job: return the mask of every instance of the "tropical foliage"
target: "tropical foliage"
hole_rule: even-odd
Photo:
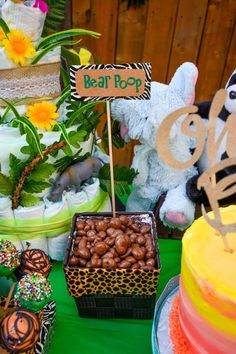
[[[137,176],[138,172],[133,169],[134,168],[129,168],[125,166],[120,167],[116,164],[114,167],[114,179],[115,193],[121,196],[125,194],[128,195],[130,194],[130,186],[132,183],[134,178]],[[100,185],[103,190],[109,192],[107,193],[111,194],[111,187],[110,170],[110,166],[109,164],[105,164],[100,170],[99,175]]]
[[[44,26],[43,35],[44,37],[47,36],[52,33],[57,32],[63,21],[65,16],[65,8],[67,0],[45,0],[49,6],[49,11],[47,14]]]

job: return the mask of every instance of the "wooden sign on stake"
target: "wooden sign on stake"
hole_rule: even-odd
[[[216,174],[222,170],[236,165],[236,142],[235,138],[236,134],[236,116],[232,114],[228,116],[227,120],[218,137],[216,139],[216,124],[217,118],[224,104],[226,97],[226,90],[220,89],[216,94],[213,100],[209,114],[209,120],[208,127],[205,126],[201,118],[197,113],[197,107],[193,106],[184,107],[173,112],[167,116],[161,124],[157,132],[156,141],[157,149],[161,159],[167,164],[173,168],[178,169],[187,169],[197,162],[203,151],[205,144],[206,136],[207,138],[207,152],[209,163],[209,169],[199,177],[197,185],[198,189],[203,188],[207,194],[210,205],[214,213],[214,219],[209,218],[203,205],[202,206],[202,213],[205,219],[222,237],[226,251],[233,252],[227,241],[226,235],[230,232],[236,232],[236,223],[228,224],[223,224],[219,208],[219,200],[223,199],[235,193],[236,193],[236,174],[231,174],[216,183]],[[182,133],[188,136],[193,137],[197,140],[197,145],[191,160],[182,162],[176,159],[171,150],[169,142],[170,132],[173,125],[182,115],[188,115],[182,123],[181,129]],[[229,158],[217,163],[216,159],[217,153],[226,135],[227,135],[226,147],[226,151]]]
[[[110,100],[119,99],[117,98],[143,100],[150,99],[151,77],[151,65],[146,63],[134,63],[132,64],[102,64],[98,65],[94,64],[90,65],[79,65],[70,67],[71,95],[72,100],[82,100],[86,102],[101,100],[105,100],[106,102],[108,137],[110,164],[111,190],[113,218],[116,212],[115,203],[114,179],[113,164],[112,141],[110,106]]]

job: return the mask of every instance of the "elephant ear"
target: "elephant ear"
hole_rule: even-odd
[[[177,70],[174,75],[169,85],[170,88],[174,91],[182,98],[186,105],[190,105],[194,103],[195,97],[195,85],[197,80],[198,74],[198,70],[196,66],[192,63],[190,62],[186,62],[181,65]]]

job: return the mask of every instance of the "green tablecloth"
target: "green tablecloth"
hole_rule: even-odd
[[[55,332],[49,354],[146,354],[152,354],[151,343],[151,334],[152,320],[103,319],[92,319],[80,318],[77,314],[77,309],[74,300],[68,294],[61,263],[54,263],[50,277],[54,290],[54,298],[57,303],[57,320]],[[162,239],[159,242],[162,267],[158,293],[161,293],[165,285],[169,279],[180,272],[181,241]]]

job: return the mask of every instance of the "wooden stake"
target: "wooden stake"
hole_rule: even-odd
[[[113,217],[115,217],[116,210],[115,203],[115,199],[114,180],[113,161],[112,142],[112,136],[111,123],[110,106],[110,102],[108,101],[106,101],[107,115],[107,120],[108,136],[109,150],[110,164],[110,168],[111,186],[111,193],[112,205],[112,209]]]
[[[9,305],[10,301],[12,297],[12,295],[16,285],[16,282],[13,282],[12,284],[7,298],[6,301],[4,308],[4,311],[6,311]]]

